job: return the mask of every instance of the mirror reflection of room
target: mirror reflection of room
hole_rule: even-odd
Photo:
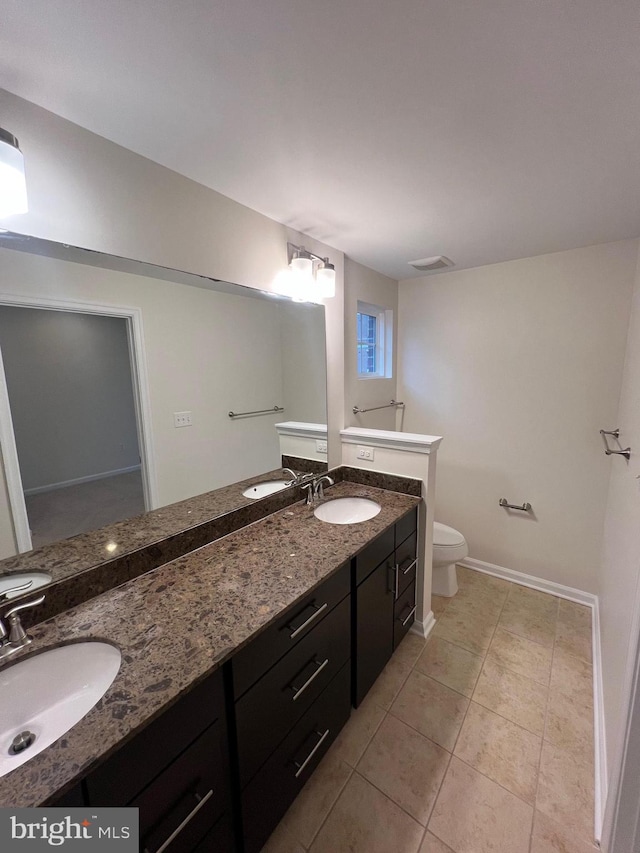
[[[325,308],[238,286],[30,238],[3,235],[0,250],[0,351],[4,364],[0,418],[5,437],[10,436],[4,460],[5,487],[12,499],[0,505],[0,559],[81,534],[242,481],[282,471],[282,451],[276,424],[288,422],[326,423]],[[266,410],[258,416],[229,418],[229,412],[245,412]],[[239,503],[247,502],[239,490]]]
[[[0,345],[32,545],[38,547],[140,514],[145,508],[126,320],[122,318],[0,305]]]

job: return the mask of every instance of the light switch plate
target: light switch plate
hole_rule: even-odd
[[[374,461],[374,448],[367,446],[357,445],[357,459],[363,459],[369,461]]]
[[[191,426],[193,425],[192,415],[192,411],[187,411],[183,412],[174,412],[174,427],[177,428]]]

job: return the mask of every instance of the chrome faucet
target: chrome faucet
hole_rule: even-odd
[[[283,474],[286,475],[290,475],[291,481],[290,485],[294,485],[298,483],[299,477],[292,469],[288,468],[282,468]]]
[[[16,605],[5,613],[5,618],[9,624],[9,630],[7,630],[4,621],[0,618],[0,661],[31,643],[32,639],[22,626],[19,613],[23,610],[37,606],[45,600],[44,594],[37,598]],[[30,583],[6,590],[5,595],[23,590],[32,584]]]
[[[310,480],[302,485],[302,488],[306,490],[307,492],[305,503],[307,505],[313,505],[317,502],[315,501],[324,499],[324,493],[323,482],[330,486],[334,484],[333,479],[327,475],[318,476],[312,475]]]

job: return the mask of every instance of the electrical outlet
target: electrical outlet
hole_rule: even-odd
[[[370,461],[374,461],[374,449],[373,447],[357,445],[357,459],[364,459]]]
[[[327,440],[316,440],[316,452],[321,453],[327,453]]]
[[[191,426],[193,425],[192,412],[188,411],[183,412],[174,412],[174,427],[177,428]]]

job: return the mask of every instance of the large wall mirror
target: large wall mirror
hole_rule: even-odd
[[[324,307],[190,274],[11,233],[0,233],[0,416],[2,435],[4,490],[0,506],[0,558],[42,546],[214,490],[224,490],[223,512],[248,502],[232,485],[280,472],[283,452],[276,424],[295,422],[311,426],[326,424],[326,368]],[[27,515],[27,539],[15,514],[15,488],[20,487]],[[326,437],[319,432],[309,454],[318,465],[326,461]]]

